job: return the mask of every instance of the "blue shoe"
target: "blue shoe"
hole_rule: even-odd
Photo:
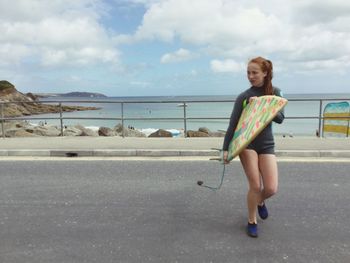
[[[258,209],[258,213],[260,217],[260,218],[264,220],[268,218],[268,211],[266,206],[264,202],[262,206],[258,205],[257,207]]]
[[[248,224],[246,230],[248,236],[256,238],[257,236],[258,238],[258,235],[257,224],[255,223],[252,224],[248,222]]]

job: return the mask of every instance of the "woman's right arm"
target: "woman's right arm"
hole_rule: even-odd
[[[237,98],[234,105],[233,110],[231,114],[229,125],[226,132],[223,145],[223,152],[228,151],[229,145],[233,137],[235,129],[238,123],[241,113],[243,109],[243,103],[244,97],[241,93]]]

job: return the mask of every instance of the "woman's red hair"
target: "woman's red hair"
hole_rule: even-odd
[[[263,86],[265,95],[273,95],[273,88],[272,84],[273,72],[273,66],[271,61],[266,59],[262,57],[257,57],[250,60],[249,63],[254,63],[258,64],[263,72],[267,74],[264,79],[264,84]]]

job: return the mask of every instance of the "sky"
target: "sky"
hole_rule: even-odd
[[[287,94],[308,93],[350,93],[350,0],[344,0],[140,0],[11,0],[0,0],[0,79],[10,81],[20,92],[47,93],[63,93],[75,91],[103,93],[108,96],[171,96],[194,95],[236,95],[250,87],[246,75],[246,65],[250,59],[260,56],[270,59],[274,66],[273,84]]]

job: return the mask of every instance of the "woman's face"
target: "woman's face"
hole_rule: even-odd
[[[252,86],[258,87],[262,87],[264,83],[264,79],[267,74],[267,73],[262,71],[259,65],[253,62],[252,62],[248,64],[247,71],[247,77]]]

